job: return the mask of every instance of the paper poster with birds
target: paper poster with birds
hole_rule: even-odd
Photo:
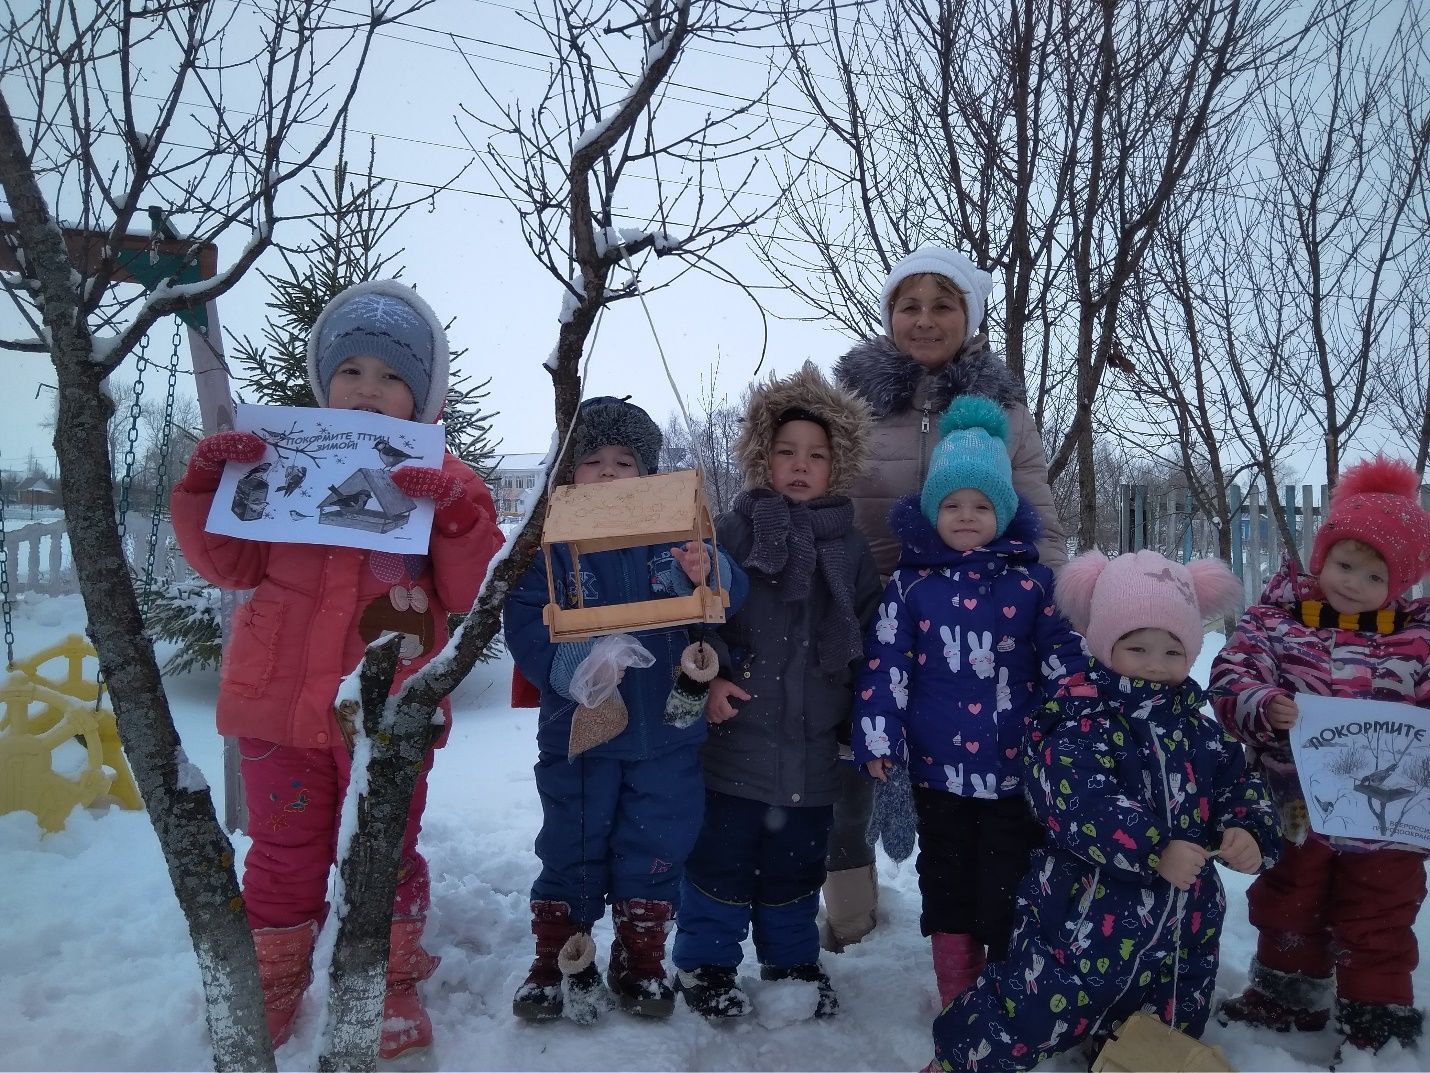
[[[426,553],[434,508],[431,500],[409,498],[391,479],[397,469],[413,466],[440,468],[445,447],[442,426],[405,421],[363,411],[320,408],[239,405],[235,417],[235,430],[254,433],[268,445],[261,459],[227,463],[206,524],[209,532],[255,540],[344,546],[416,554]]]
[[[1298,719],[1289,736],[1311,829],[1327,836],[1400,843],[1430,848],[1430,711],[1407,702],[1327,697],[1298,693],[1295,697]]]

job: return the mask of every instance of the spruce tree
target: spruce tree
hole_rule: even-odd
[[[350,285],[378,279],[401,279],[403,270],[398,262],[404,251],[383,249],[393,231],[413,204],[397,202],[392,182],[374,177],[371,146],[366,173],[354,180],[341,150],[329,186],[303,186],[316,207],[309,223],[314,233],[309,241],[293,248],[277,247],[284,264],[284,272],[258,273],[271,291],[270,314],[258,343],[246,337],[235,346],[240,381],[254,402],[271,405],[310,406],[316,404],[306,378],[306,348],[311,328],[327,302]],[[488,424],[493,414],[482,410],[490,380],[474,382],[469,374],[455,371],[464,349],[453,349],[451,375],[442,416],[449,449],[486,479],[489,475],[494,453]],[[453,320],[445,325],[450,333]]]

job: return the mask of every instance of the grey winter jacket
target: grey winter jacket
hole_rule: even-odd
[[[720,724],[711,724],[701,753],[707,789],[772,805],[812,807],[834,803],[842,786],[837,758],[839,737],[849,732],[856,664],[829,677],[820,670],[816,642],[818,622],[832,611],[833,600],[817,569],[808,599],[786,602],[770,580],[750,572],[750,590],[743,607],[710,638],[721,657],[721,674],[752,695],[749,701],[732,700],[738,714]],[[865,537],[853,525],[844,538],[845,558],[850,567],[854,609],[863,628],[874,618],[882,587]],[[721,515],[717,523],[718,546],[737,564],[743,563],[754,541],[749,519],[732,511]]]
[[[859,343],[839,359],[834,370],[837,383],[868,401],[875,420],[872,448],[862,474],[849,493],[855,507],[855,524],[869,539],[881,577],[888,578],[899,563],[900,542],[890,532],[887,521],[890,509],[900,497],[921,491],[932,449],[939,442],[938,419],[954,397],[965,394],[982,394],[1003,405],[1009,425],[1008,443],[1015,491],[1034,506],[1039,514],[1044,534],[1038,543],[1039,561],[1057,572],[1067,561],[1066,532],[1056,510],[1048,480],[1046,454],[1036,425],[1027,407],[1023,385],[991,350],[984,335],[975,336],[955,359],[938,371],[928,373],[884,336]]]

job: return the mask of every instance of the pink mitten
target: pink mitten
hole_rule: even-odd
[[[460,535],[470,530],[477,521],[477,510],[465,493],[462,483],[440,469],[414,466],[396,470],[391,473],[392,482],[410,498],[431,498],[435,504],[434,525],[444,534],[450,536]]]
[[[251,432],[227,431],[207,436],[200,440],[191,455],[182,485],[186,490],[198,492],[211,491],[217,488],[224,464],[228,461],[253,462],[261,458],[267,447],[266,442]]]

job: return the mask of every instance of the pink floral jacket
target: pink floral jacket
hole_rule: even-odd
[[[1430,708],[1430,600],[1403,596],[1390,606],[1397,614],[1398,628],[1386,633],[1308,625],[1297,612],[1298,602],[1325,600],[1316,579],[1296,571],[1290,562],[1269,580],[1258,603],[1247,610],[1232,636],[1213,662],[1210,684],[1218,717],[1231,733],[1250,746],[1255,767],[1263,773],[1281,809],[1284,837],[1297,844],[1321,836],[1307,829],[1305,793],[1295,767],[1287,733],[1273,730],[1266,717],[1267,704],[1276,696],[1309,693],[1323,696],[1385,700]],[[1419,848],[1400,844],[1331,838],[1339,848]]]

